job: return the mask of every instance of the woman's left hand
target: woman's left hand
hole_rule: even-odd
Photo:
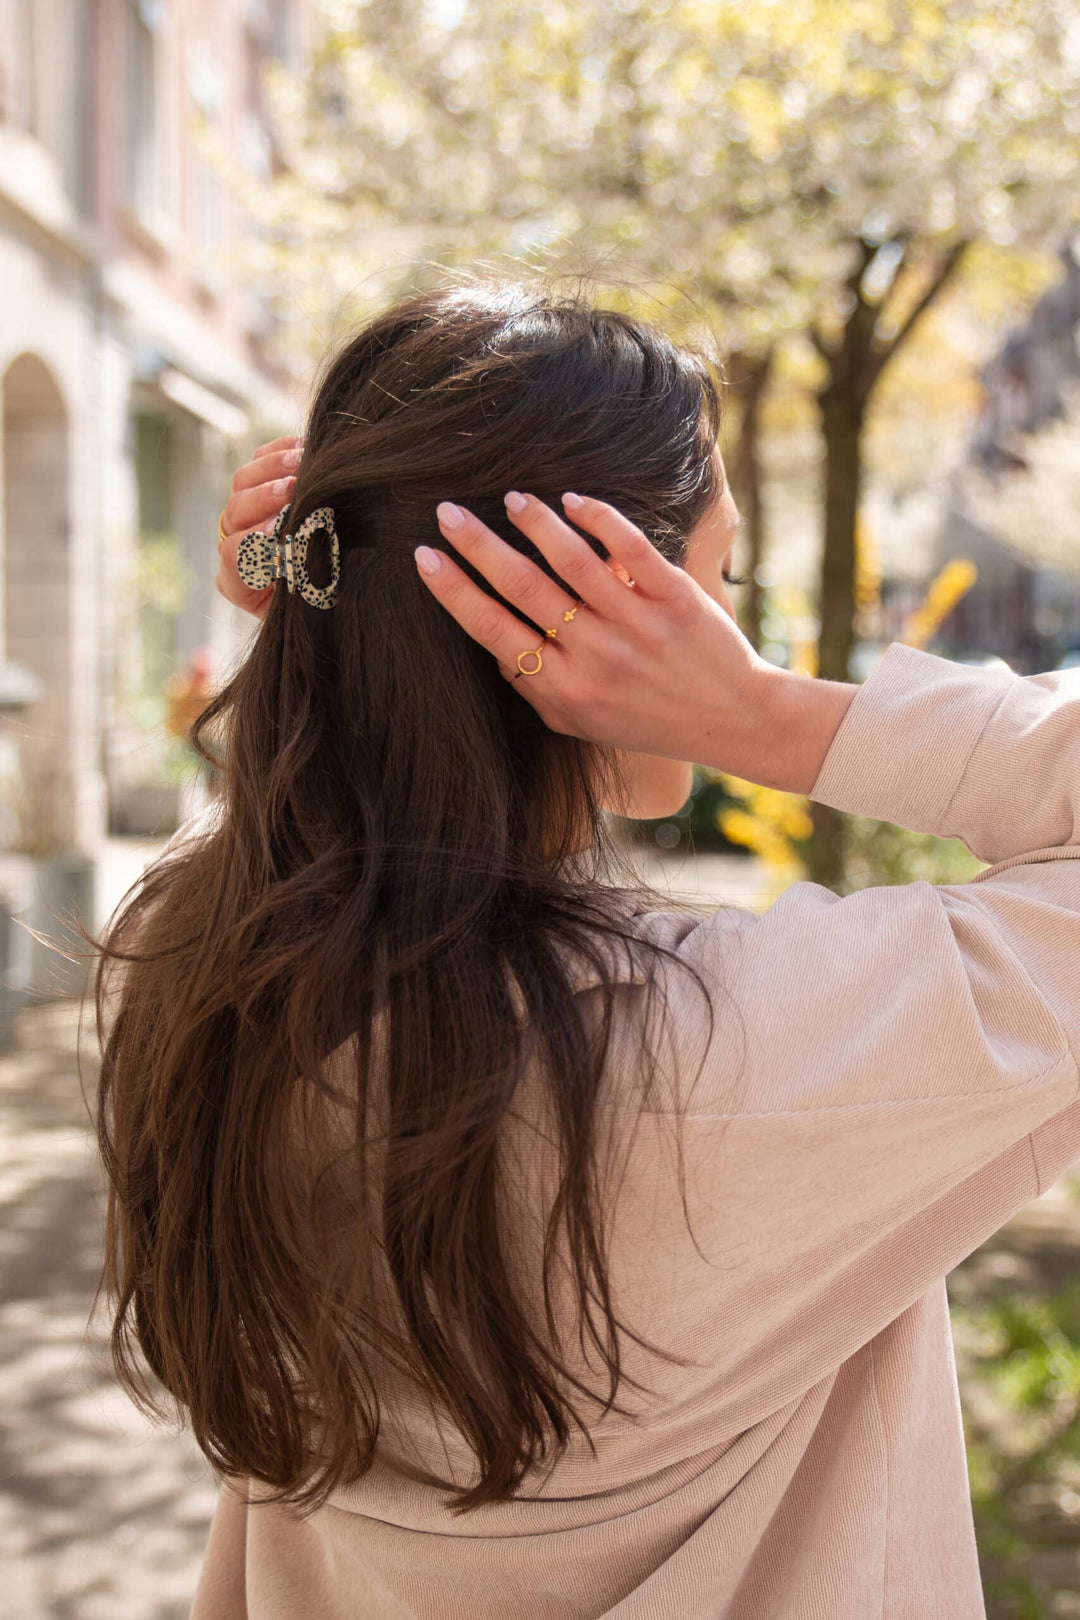
[[[231,495],[221,515],[221,529],[226,539],[218,544],[219,565],[215,583],[218,590],[230,603],[260,618],[264,617],[273,598],[274,585],[257,591],[244,584],[237,571],[237,550],[242,537],[253,530],[264,528],[275,519],[290,499],[302,450],[302,440],[295,436],[283,436],[257,449],[251,460],[240,467],[234,476]]]
[[[466,509],[443,500],[435,512],[447,543],[494,587],[501,601],[481,589],[447,553],[417,547],[416,564],[425,586],[463,630],[495,657],[499,671],[515,688],[551,730],[627,751],[705,764],[765,786],[808,793],[856,688],[787,671],[764,660],[738,628],[732,612],[704,589],[687,570],[669,562],[636,525],[608,503],[567,492],[562,501],[570,522],[535,497],[511,490],[506,497],[508,517],[551,566],[548,574]],[[525,619],[545,628],[539,644]],[[599,541],[608,555],[603,559],[585,536]]]

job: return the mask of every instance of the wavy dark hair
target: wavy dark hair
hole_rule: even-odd
[[[438,539],[433,508],[444,496],[464,502],[505,539],[548,567],[504,514],[503,493],[517,486],[553,503],[570,488],[612,501],[675,563],[684,562],[689,533],[721,495],[719,371],[711,355],[676,343],[650,324],[544,283],[476,281],[410,296],[354,333],[324,365],[310,412],[289,527],[323,504],[334,507],[343,552],[338,605],[322,612],[280,587],[246,657],[194,726],[196,746],[221,766],[221,791],[209,821],[156,862],[109,922],[94,978],[102,1061],[97,1121],[109,1191],[103,1288],[113,1304],[113,1359],[127,1391],[149,1412],[178,1409],[219,1473],[256,1479],[304,1510],[369,1468],[380,1430],[379,1367],[393,1365],[448,1414],[476,1458],[477,1480],[450,1497],[456,1512],[512,1496],[528,1470],[566,1449],[582,1397],[619,1412],[621,1324],[608,1278],[596,1112],[618,978],[611,952],[645,949],[631,920],[608,905],[620,850],[602,808],[621,792],[613,752],[551,731],[422,585],[412,548]],[[502,1136],[526,1071],[543,1076],[560,1168],[543,1235],[543,1310],[520,1294],[504,1224]],[[608,1379],[596,1392],[568,1366],[554,1315],[553,1277],[560,1241],[577,1299],[579,1344],[596,1348]],[[589,1018],[570,965],[588,962],[604,1011]],[[650,944],[646,982],[655,988],[658,946]]]

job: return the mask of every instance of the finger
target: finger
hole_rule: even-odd
[[[218,591],[229,603],[261,619],[265,617],[273,598],[275,587],[272,585],[262,590],[254,590],[244,584],[235,569],[235,550],[231,561],[225,554],[220,557],[215,584]]]
[[[230,537],[243,533],[277,516],[287,501],[296,481],[295,477],[286,477],[233,493],[229,498],[221,516],[223,531]]]
[[[423,547],[416,559],[419,574],[425,585],[467,634],[495,657],[504,674],[516,674],[518,655],[540,645],[535,631],[475,584],[447,554]],[[559,656],[556,642],[544,640],[542,647],[543,665],[541,676],[547,674],[549,661]],[[425,553],[438,559],[438,566],[432,574],[421,568]],[[526,660],[528,668],[534,660]]]
[[[257,589],[250,587],[241,579],[237,565],[237,556],[240,543],[247,531],[237,530],[218,541],[218,566],[215,582],[216,589],[228,602],[260,618],[264,617],[274,594],[274,586]]]
[[[233,477],[232,490],[236,492],[294,474],[300,462],[302,451],[300,447],[293,447],[255,456],[252,460],[239,467]]]
[[[609,619],[625,622],[637,615],[640,605],[625,580],[619,577],[604,559],[552,509],[534,496],[511,492],[507,499],[507,509],[510,519],[533,543],[568,587],[594,611]],[[519,511],[512,510],[513,496],[526,503]]]
[[[303,447],[303,436],[284,435],[256,448],[253,454],[254,459],[277,451],[299,446]]]
[[[578,598],[571,596],[539,567],[515,548],[505,542],[468,510],[444,501],[435,509],[439,524],[445,538],[503,597],[545,630],[549,627],[558,628],[564,613],[574,608]]]
[[[602,542],[611,557],[623,564],[634,580],[637,591],[646,596],[661,600],[677,599],[687,590],[688,578],[684,570],[669,562],[640,529],[608,503],[567,493],[563,498],[563,504],[574,523]]]

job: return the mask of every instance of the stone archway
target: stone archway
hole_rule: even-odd
[[[3,457],[3,659],[28,668],[43,683],[43,695],[20,719],[24,776],[24,820],[38,826],[42,848],[71,849],[75,833],[73,762],[73,643],[71,559],[70,444],[68,412],[52,372],[37,355],[23,352],[6,368],[0,392]]]

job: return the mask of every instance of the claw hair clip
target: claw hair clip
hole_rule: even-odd
[[[236,564],[240,579],[252,589],[262,590],[283,579],[290,593],[297,593],[314,608],[325,609],[333,607],[337,599],[340,574],[340,547],[332,507],[323,507],[311,512],[294,534],[285,534],[292,506],[285,506],[268,531],[253,531],[244,536],[238,544]],[[316,586],[308,575],[306,566],[309,543],[312,537],[321,532],[326,536],[330,556],[331,578],[327,587]]]

